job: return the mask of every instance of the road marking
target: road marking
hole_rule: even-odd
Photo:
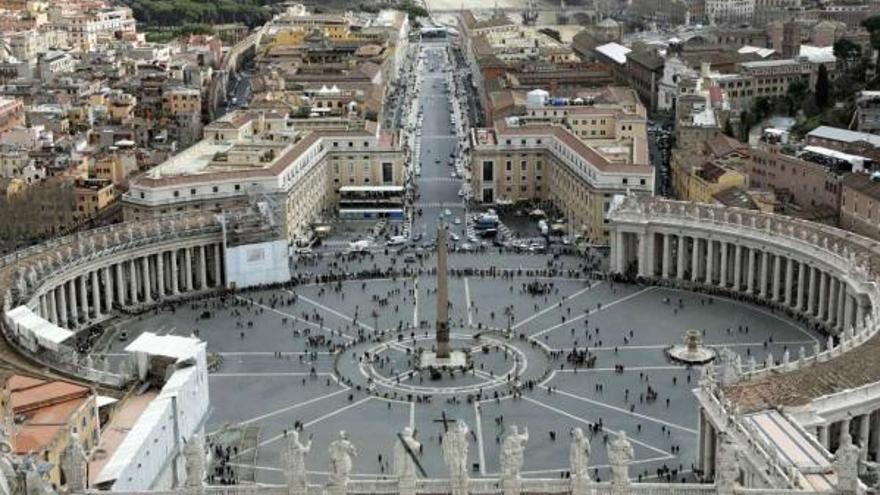
[[[683,366],[661,366],[625,367],[625,371],[649,371],[672,370],[681,370],[686,371],[687,367]],[[562,373],[569,373],[598,372],[617,371],[617,369],[612,367],[606,368],[589,368],[567,369],[554,370]]]
[[[468,278],[464,276],[464,285],[466,301],[467,317],[469,327],[473,325],[472,308],[472,302],[470,297],[469,284]]]
[[[309,372],[246,372],[238,373],[234,372],[232,373],[215,373],[209,374],[209,378],[246,377],[277,377],[300,376],[327,376],[336,381],[336,377],[334,373],[328,372],[322,372],[313,374]]]
[[[598,286],[602,282],[595,282],[582,289],[577,291],[574,293],[564,297],[560,300],[538,312],[533,314],[527,318],[517,323],[511,327],[513,331],[533,320],[552,310],[559,308],[559,302],[568,302]]]
[[[369,331],[373,331],[376,330],[372,327],[359,321],[356,322],[353,318],[315,301],[301,294],[295,293],[289,290],[285,290],[288,294],[294,295],[308,303],[313,305],[349,322],[357,325]]]
[[[626,345],[614,346],[586,347],[591,351],[616,351],[639,350],[665,349],[671,346],[668,344],[653,344],[649,345]],[[763,347],[764,342],[733,342],[731,343],[720,343],[710,344],[704,343],[704,346],[712,348],[739,347]],[[775,341],[767,345],[786,346],[812,344],[812,341]],[[551,351],[570,350],[572,347],[558,348],[553,348],[547,347]],[[577,347],[581,350],[585,347]]]
[[[537,405],[584,424],[591,427],[594,423],[579,417],[566,411],[531,398],[523,396],[522,399]],[[663,450],[628,436],[630,442],[641,446],[665,456],[664,459],[676,458],[675,456]],[[606,432],[617,437],[618,432],[610,429],[605,429]]]
[[[413,328],[419,328],[418,313],[418,277],[414,277],[414,298],[413,321]]]
[[[372,397],[367,397],[365,398],[326,414],[302,424],[303,428],[311,427],[311,426],[362,404],[374,398]],[[254,448],[247,449],[240,451],[236,457],[238,457],[253,450],[258,449],[285,437],[283,433],[269,438],[260,443]]]
[[[554,325],[534,334],[530,335],[530,339],[535,339],[540,336],[562,327],[583,319],[621,303],[625,302],[631,299],[650,291],[656,290],[656,287],[651,286],[624,297],[617,299],[606,304],[603,304],[601,308],[596,308],[586,313],[583,313],[562,323]]]
[[[554,387],[553,393],[558,394],[593,405],[602,407],[613,410],[620,413],[649,421],[692,434],[697,435],[698,431],[694,429],[686,427],[657,418],[634,412],[629,411],[628,409],[622,408],[574,394]],[[543,385],[543,388],[548,389],[549,387]]]
[[[409,416],[409,426],[411,429],[415,429],[415,403],[413,402],[409,402],[410,407]]]
[[[245,297],[236,295],[237,300],[238,299],[247,301],[255,305],[276,313],[303,323],[327,332],[331,334],[331,336],[338,336],[353,341],[355,338],[340,332],[335,331],[332,329],[301,318],[293,314],[284,312],[263,304],[257,302]]]
[[[474,408],[476,432],[478,448],[478,453],[480,468],[480,474],[485,477],[486,473],[486,467],[484,446],[481,420],[481,416],[478,403],[475,400],[473,407]]]
[[[291,411],[323,400],[343,393],[349,391],[347,387],[340,390],[321,396],[290,406],[267,413],[238,423],[238,425],[245,425],[264,420],[264,419]]]

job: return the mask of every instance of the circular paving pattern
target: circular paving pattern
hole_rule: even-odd
[[[353,465],[358,477],[373,478],[392,473],[391,452],[396,433],[410,425],[424,446],[420,461],[429,476],[446,475],[439,440],[449,421],[463,419],[473,431],[469,455],[474,477],[498,473],[500,440],[506,425],[527,426],[531,435],[523,476],[555,477],[567,469],[569,432],[576,425],[592,433],[593,462],[599,478],[608,478],[605,443],[618,431],[625,430],[635,446],[635,460],[630,472],[650,478],[664,465],[688,474],[697,452],[698,409],[692,393],[701,370],[671,361],[664,350],[680,342],[686,329],[699,329],[704,344],[715,350],[724,347],[761,362],[769,352],[780,357],[787,348],[796,356],[800,347],[810,350],[818,337],[781,315],[736,301],[665,288],[619,284],[572,276],[582,259],[562,256],[554,261],[557,274],[539,277],[527,272],[547,268],[549,256],[450,254],[450,269],[497,267],[516,270],[514,277],[453,275],[449,278],[451,346],[469,352],[472,368],[436,374],[413,367],[420,349],[432,349],[436,278],[427,274],[416,277],[308,285],[215,298],[145,315],[125,326],[131,339],[141,331],[186,334],[196,331],[223,363],[210,377],[212,411],[206,429],[209,433],[228,425],[260,426],[257,450],[240,452],[236,463],[254,467],[258,483],[283,483],[279,460],[285,431],[300,423],[315,447],[306,462],[311,477],[321,481],[327,473],[327,446],[341,429],[347,430],[360,453]],[[378,255],[343,267],[353,271],[393,262]],[[311,273],[324,273],[341,268],[330,259],[300,268]],[[430,256],[420,266],[430,270],[434,261]],[[111,356],[126,343],[114,342]]]

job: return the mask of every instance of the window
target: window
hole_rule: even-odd
[[[220,190],[219,189],[217,186],[213,186],[212,189],[213,192],[216,193]]]
[[[192,196],[196,195],[196,188],[195,190],[194,188],[190,190],[191,197]]]
[[[527,169],[527,162],[525,161],[521,161],[521,169],[522,171],[526,171]]]
[[[624,178],[623,177],[622,182],[624,185],[628,184],[628,178]]]
[[[234,190],[236,191],[240,191],[240,186],[241,185],[237,184],[234,186]]]
[[[175,197],[179,197],[179,191],[175,190],[173,193],[174,198]]]
[[[512,163],[511,161],[507,161],[506,164],[506,171],[511,171],[512,169]]]

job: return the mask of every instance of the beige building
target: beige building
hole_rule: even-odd
[[[228,115],[206,126],[204,139],[133,181],[123,199],[125,220],[138,220],[183,212],[219,211],[246,204],[252,199],[269,198],[278,206],[285,234],[291,242],[308,238],[311,224],[336,207],[338,189],[346,185],[369,186],[403,185],[405,181],[404,157],[396,134],[381,133],[365,128],[358,130],[294,130],[287,113],[240,112]]]
[[[606,216],[614,194],[622,194],[629,190],[652,194],[654,189],[654,169],[645,160],[638,163],[621,154],[604,154],[600,148],[591,146],[560,125],[546,124],[524,124],[510,127],[505,121],[498,121],[494,128],[472,130],[473,159],[471,185],[476,202],[488,204],[507,204],[536,199],[552,201],[566,216],[570,235],[580,235],[593,242],[606,242],[608,234]]]
[[[849,174],[842,179],[841,188],[840,227],[874,239],[880,239],[880,182],[873,177],[865,174]]]
[[[118,196],[118,192],[112,182],[106,179],[80,179],[76,181],[74,190],[76,214],[77,218],[84,219],[94,215],[108,206],[115,202]]]

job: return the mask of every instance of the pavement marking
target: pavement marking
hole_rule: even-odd
[[[535,475],[555,473],[566,472],[571,468],[566,467],[559,469],[545,469],[539,470],[521,471],[521,474],[526,475]],[[641,464],[653,462],[657,462],[670,459],[669,455],[665,456],[659,456],[647,458],[639,460],[634,460],[630,461],[630,464]],[[610,464],[592,464],[588,466],[591,469],[605,469],[610,467]],[[637,475],[636,477],[630,478],[634,481],[638,479]],[[654,474],[652,478],[657,477]]]
[[[648,371],[671,370],[681,370],[686,371],[689,369],[683,365],[681,366],[653,366],[633,367],[627,366],[623,369],[626,371]],[[588,368],[566,369],[561,369],[555,371],[565,373],[574,373],[574,374],[586,372],[602,372],[617,371],[617,369],[612,367],[605,368]]]
[[[480,466],[480,473],[482,476],[486,476],[486,470],[485,453],[483,441],[481,418],[481,414],[478,401],[475,401],[473,407],[474,408],[476,432],[478,448],[478,454]]]
[[[627,301],[638,296],[651,291],[656,290],[656,287],[651,286],[636,292],[602,305],[601,308],[595,308],[586,313],[583,313],[562,323],[554,325],[531,335],[530,336],[531,339],[535,339],[540,336],[567,325],[583,319],[605,310],[616,305]]]
[[[308,303],[326,311],[351,323],[355,324],[369,331],[373,331],[376,330],[372,327],[359,321],[355,321],[353,318],[348,316],[322,304],[307,297],[301,294],[294,293],[293,291],[285,290],[288,294],[294,295]]]
[[[264,420],[264,419],[291,411],[323,400],[349,391],[347,387],[331,393],[316,397],[300,403],[282,408],[238,423],[240,425],[245,425]]]
[[[229,352],[217,352],[216,354],[223,356],[267,356],[271,355],[273,356],[277,353],[274,351],[231,351]],[[290,355],[310,355],[314,354],[321,355],[335,355],[335,353],[326,351],[317,351],[313,352],[307,351],[280,351],[283,356]],[[120,354],[109,354],[107,355],[120,356],[126,356],[127,354],[118,353]]]
[[[238,373],[235,372],[231,373],[209,373],[209,378],[246,377],[274,377],[297,376],[330,376],[335,382],[336,380],[335,373],[329,372],[319,372],[313,374],[309,372],[244,372]]]
[[[414,430],[415,428],[415,403],[413,402],[409,402],[410,407],[409,416],[409,427]]]
[[[306,428],[339,414],[350,409],[358,406],[374,398],[370,396],[365,398],[314,419],[302,424],[303,428]],[[258,449],[285,437],[283,433],[269,438],[261,442],[254,448],[247,449],[240,451],[237,457],[256,449]]]
[[[575,292],[567,296],[565,296],[560,300],[538,312],[533,314],[527,318],[517,323],[511,327],[513,331],[533,320],[552,310],[560,308],[559,303],[562,302],[566,302],[572,300],[596,287],[603,282],[594,282],[586,287]]]
[[[281,311],[271,307],[257,302],[251,299],[237,295],[236,298],[242,300],[248,301],[253,304],[268,310],[311,326],[327,332],[331,334],[331,336],[338,336],[353,341],[355,340],[355,338],[341,332],[337,332],[330,328],[307,320],[305,320],[294,314]]]
[[[524,396],[523,399],[534,404],[552,411],[556,413],[582,423],[588,426],[592,426],[594,423],[577,416],[554,406],[549,405],[529,397]],[[628,440],[632,443],[636,444],[663,455],[665,459],[675,458],[675,456],[663,450],[628,436]],[[606,432],[617,437],[618,433],[615,431],[610,429],[605,429]]]
[[[558,388],[554,387],[553,394],[559,394],[577,400],[590,404],[606,408],[620,413],[656,423],[688,433],[697,435],[698,431],[694,429],[686,427],[657,418],[639,413],[629,411],[628,409],[622,408],[574,394]],[[548,389],[548,386],[542,386],[542,388]]]
[[[719,296],[699,294],[700,297],[708,297],[717,300],[727,302],[754,310],[779,321],[799,331],[811,339],[811,342],[822,343],[819,339],[794,322],[757,305],[754,305],[731,299]],[[686,290],[669,287],[664,289],[680,292],[687,292]],[[689,292],[691,295],[696,293]]]
[[[612,351],[641,350],[663,349],[670,348],[669,344],[631,345],[627,345],[616,346],[586,347],[591,351]],[[715,348],[736,347],[763,347],[764,342],[733,342],[729,343],[703,344],[707,347]],[[797,345],[812,344],[813,341],[776,341],[767,344],[772,345],[792,346]],[[558,348],[551,348],[547,348],[554,351],[566,350],[570,350],[572,347]],[[579,345],[578,349],[585,349]],[[626,369],[633,369],[628,367]]]
[[[414,277],[414,298],[413,321],[413,325],[416,329],[419,327],[418,316],[418,277]]]
[[[472,326],[473,324],[472,307],[472,303],[470,295],[469,284],[468,278],[464,276],[464,288],[465,292],[466,302],[467,317],[468,325]]]

